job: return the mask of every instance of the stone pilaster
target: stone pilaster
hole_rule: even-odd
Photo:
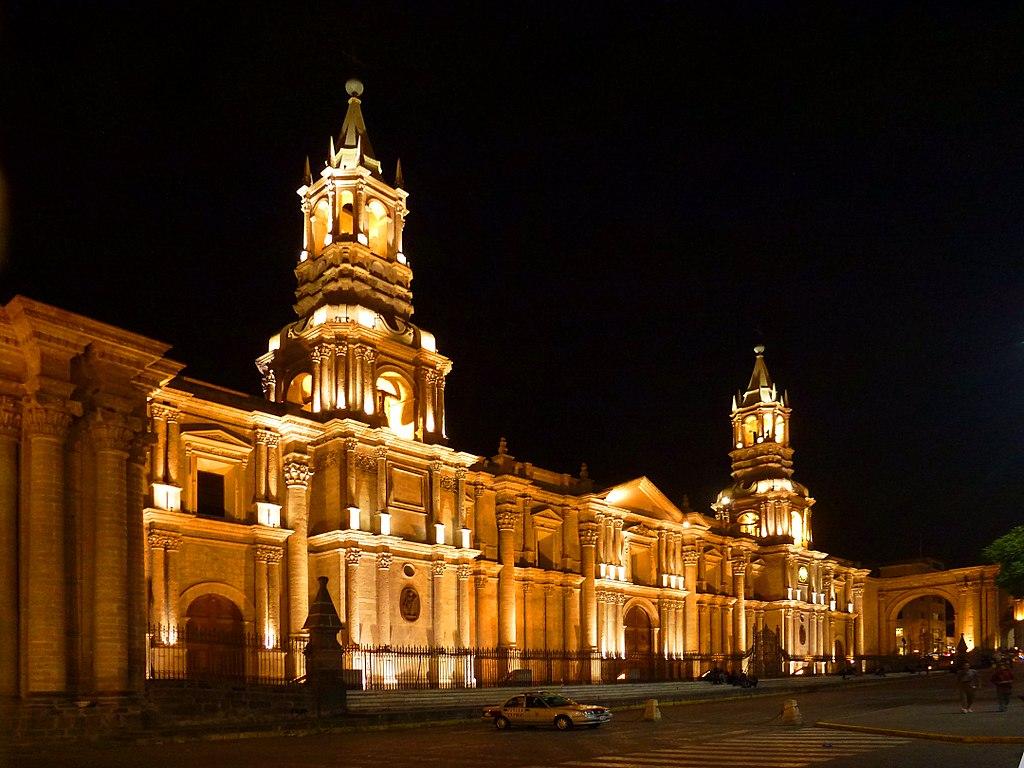
[[[432,586],[431,605],[431,644],[435,647],[441,647],[446,646],[444,632],[444,596],[443,582],[447,567],[447,563],[443,560],[436,560],[431,563]]]
[[[516,623],[516,615],[514,533],[518,515],[511,505],[501,504],[496,514],[496,518],[499,537],[499,561],[501,565],[498,588],[499,616],[499,646],[506,648],[515,647],[517,638]]]
[[[688,591],[685,598],[685,652],[690,653],[697,653],[700,649],[700,642],[697,600],[697,568],[700,554],[694,549],[686,549],[683,553],[684,575],[685,587]]]
[[[281,590],[280,564],[284,554],[280,547],[259,545],[255,548],[256,584],[256,607],[258,619],[261,626],[256,627],[264,648],[268,649],[277,648],[281,637],[280,620]]]
[[[376,590],[378,645],[391,646],[391,572],[393,561],[393,556],[391,552],[381,552],[376,555]]]
[[[583,578],[582,589],[582,627],[581,640],[585,650],[594,650],[598,643],[595,588],[596,584],[596,549],[599,538],[598,524],[591,522],[584,522],[579,524],[579,533],[581,552],[581,570]]]
[[[378,515],[382,513],[387,514],[387,482],[388,478],[387,471],[388,446],[378,446],[374,448],[374,454],[377,464],[377,470],[376,474],[377,482],[377,507]]]
[[[93,668],[96,690],[101,693],[113,694],[128,692],[129,600],[127,492],[127,461],[132,435],[123,416],[111,411],[96,411],[88,429],[95,451],[95,476],[96,498],[95,530],[93,617]]]
[[[147,485],[145,468],[148,447],[144,435],[136,435],[129,448],[127,467],[127,543],[129,630],[129,689],[138,695],[143,692],[145,684],[147,649],[146,644],[148,621],[146,578],[147,571],[146,558],[147,549],[144,533],[143,511],[146,503]]]
[[[4,553],[0,560],[0,626],[5,627],[0,632],[0,698],[16,696],[19,692],[19,670],[18,647],[19,628],[18,569],[18,521],[17,517],[18,501],[18,445],[21,434],[21,405],[14,397],[0,396],[0,553]]]
[[[23,632],[27,644],[22,653],[26,666],[26,693],[61,693],[67,690],[68,679],[67,658],[67,612],[64,497],[65,485],[64,451],[71,415],[59,404],[32,402],[25,405],[23,430],[27,456],[27,493],[23,495],[23,527],[26,531],[23,573],[27,573],[22,614],[25,622]]]
[[[359,580],[358,573],[362,556],[362,550],[358,547],[352,546],[347,549],[345,553],[346,572],[345,577],[345,605],[346,627],[349,645],[359,645],[361,641],[358,610],[359,586]]]
[[[747,649],[747,641],[746,626],[747,626],[745,597],[746,585],[745,579],[747,566],[747,561],[743,558],[733,559],[733,590],[736,600],[734,608],[734,626],[733,633],[736,651],[744,653]]]
[[[471,566],[467,564],[460,564],[457,569],[458,588],[457,593],[457,615],[458,637],[459,647],[468,648],[471,643],[470,628],[471,624],[470,607],[469,581],[471,574]]]
[[[181,462],[181,439],[180,435],[181,415],[179,411],[169,409],[166,415],[167,427],[167,463],[166,484],[181,487],[181,477],[182,473]]]
[[[293,531],[286,541],[286,564],[289,613],[288,620],[288,631],[293,639],[302,634],[309,607],[308,548],[308,508],[307,491],[313,475],[308,456],[300,453],[290,453],[284,458],[283,472],[286,489],[286,526]],[[289,672],[296,673],[301,667],[301,653],[296,653],[289,660]]]

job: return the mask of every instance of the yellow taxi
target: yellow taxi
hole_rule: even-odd
[[[485,707],[483,716],[484,720],[492,720],[497,729],[504,730],[514,726],[552,726],[565,732],[576,726],[595,728],[610,721],[613,715],[608,708],[596,705],[580,704],[560,694],[546,691],[534,691],[510,697],[504,704]]]

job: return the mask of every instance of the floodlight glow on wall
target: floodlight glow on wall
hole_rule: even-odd
[[[604,563],[600,563],[598,566],[599,576],[601,578],[605,578],[608,566]]]
[[[281,525],[281,506],[279,505],[267,502],[256,502],[257,512],[257,519],[259,524],[269,527],[279,528]]]
[[[471,547],[471,529],[467,528],[461,528],[460,531],[460,540],[461,548],[468,549]]]
[[[360,530],[360,507],[352,506],[348,507],[349,521],[349,529],[354,530]]]
[[[439,545],[445,544],[445,525],[442,523],[436,523],[435,526],[435,543]]]
[[[390,513],[384,512],[379,513],[379,531],[380,535],[387,536],[391,535],[391,517]]]

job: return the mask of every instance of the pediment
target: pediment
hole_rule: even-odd
[[[671,502],[657,486],[646,477],[640,477],[609,489],[601,495],[609,504],[659,520],[664,520],[678,523],[683,521],[684,516],[677,506]]]
[[[535,525],[539,524],[545,527],[551,527],[561,525],[563,521],[562,516],[555,511],[548,507],[543,507],[531,512],[531,517]]]
[[[186,442],[191,442],[206,446],[213,446],[239,454],[249,453],[252,449],[252,444],[219,427],[213,426],[199,426],[190,428],[182,428],[181,438]]]

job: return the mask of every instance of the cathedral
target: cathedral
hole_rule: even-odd
[[[657,658],[674,679],[693,677],[712,667],[748,663],[756,646],[775,646],[781,674],[825,673],[876,655],[944,652],[962,636],[969,647],[995,649],[1005,645],[1011,602],[994,585],[995,566],[946,570],[920,561],[873,572],[814,548],[813,497],[795,478],[788,395],[771,376],[763,347],[755,348],[751,378],[723,413],[721,436],[732,478],[705,512],[668,498],[645,476],[598,488],[583,469],[578,476],[548,470],[514,457],[503,439],[492,457],[460,452],[447,438],[444,342],[413,322],[412,269],[403,235],[409,200],[400,167],[387,175],[370,141],[362,109],[362,84],[350,80],[347,112],[320,171],[297,190],[303,223],[295,267],[294,319],[269,339],[257,362],[263,397],[188,378],[163,343],[20,296],[0,308],[0,696],[20,699],[47,694],[77,698],[142,692],[149,678],[197,673],[236,659],[241,676],[286,682],[304,676],[302,645],[311,602],[323,582],[341,618],[340,643],[352,650],[345,659],[364,686],[401,685],[402,663],[369,664],[368,655],[413,648],[460,650],[469,662],[433,670],[437,685],[485,685],[474,655],[505,659],[507,673],[525,666],[529,655],[594,660],[576,670],[577,679],[600,682],[610,659],[619,679],[634,679],[630,660]],[[238,637],[243,655],[215,658],[210,637]]]

